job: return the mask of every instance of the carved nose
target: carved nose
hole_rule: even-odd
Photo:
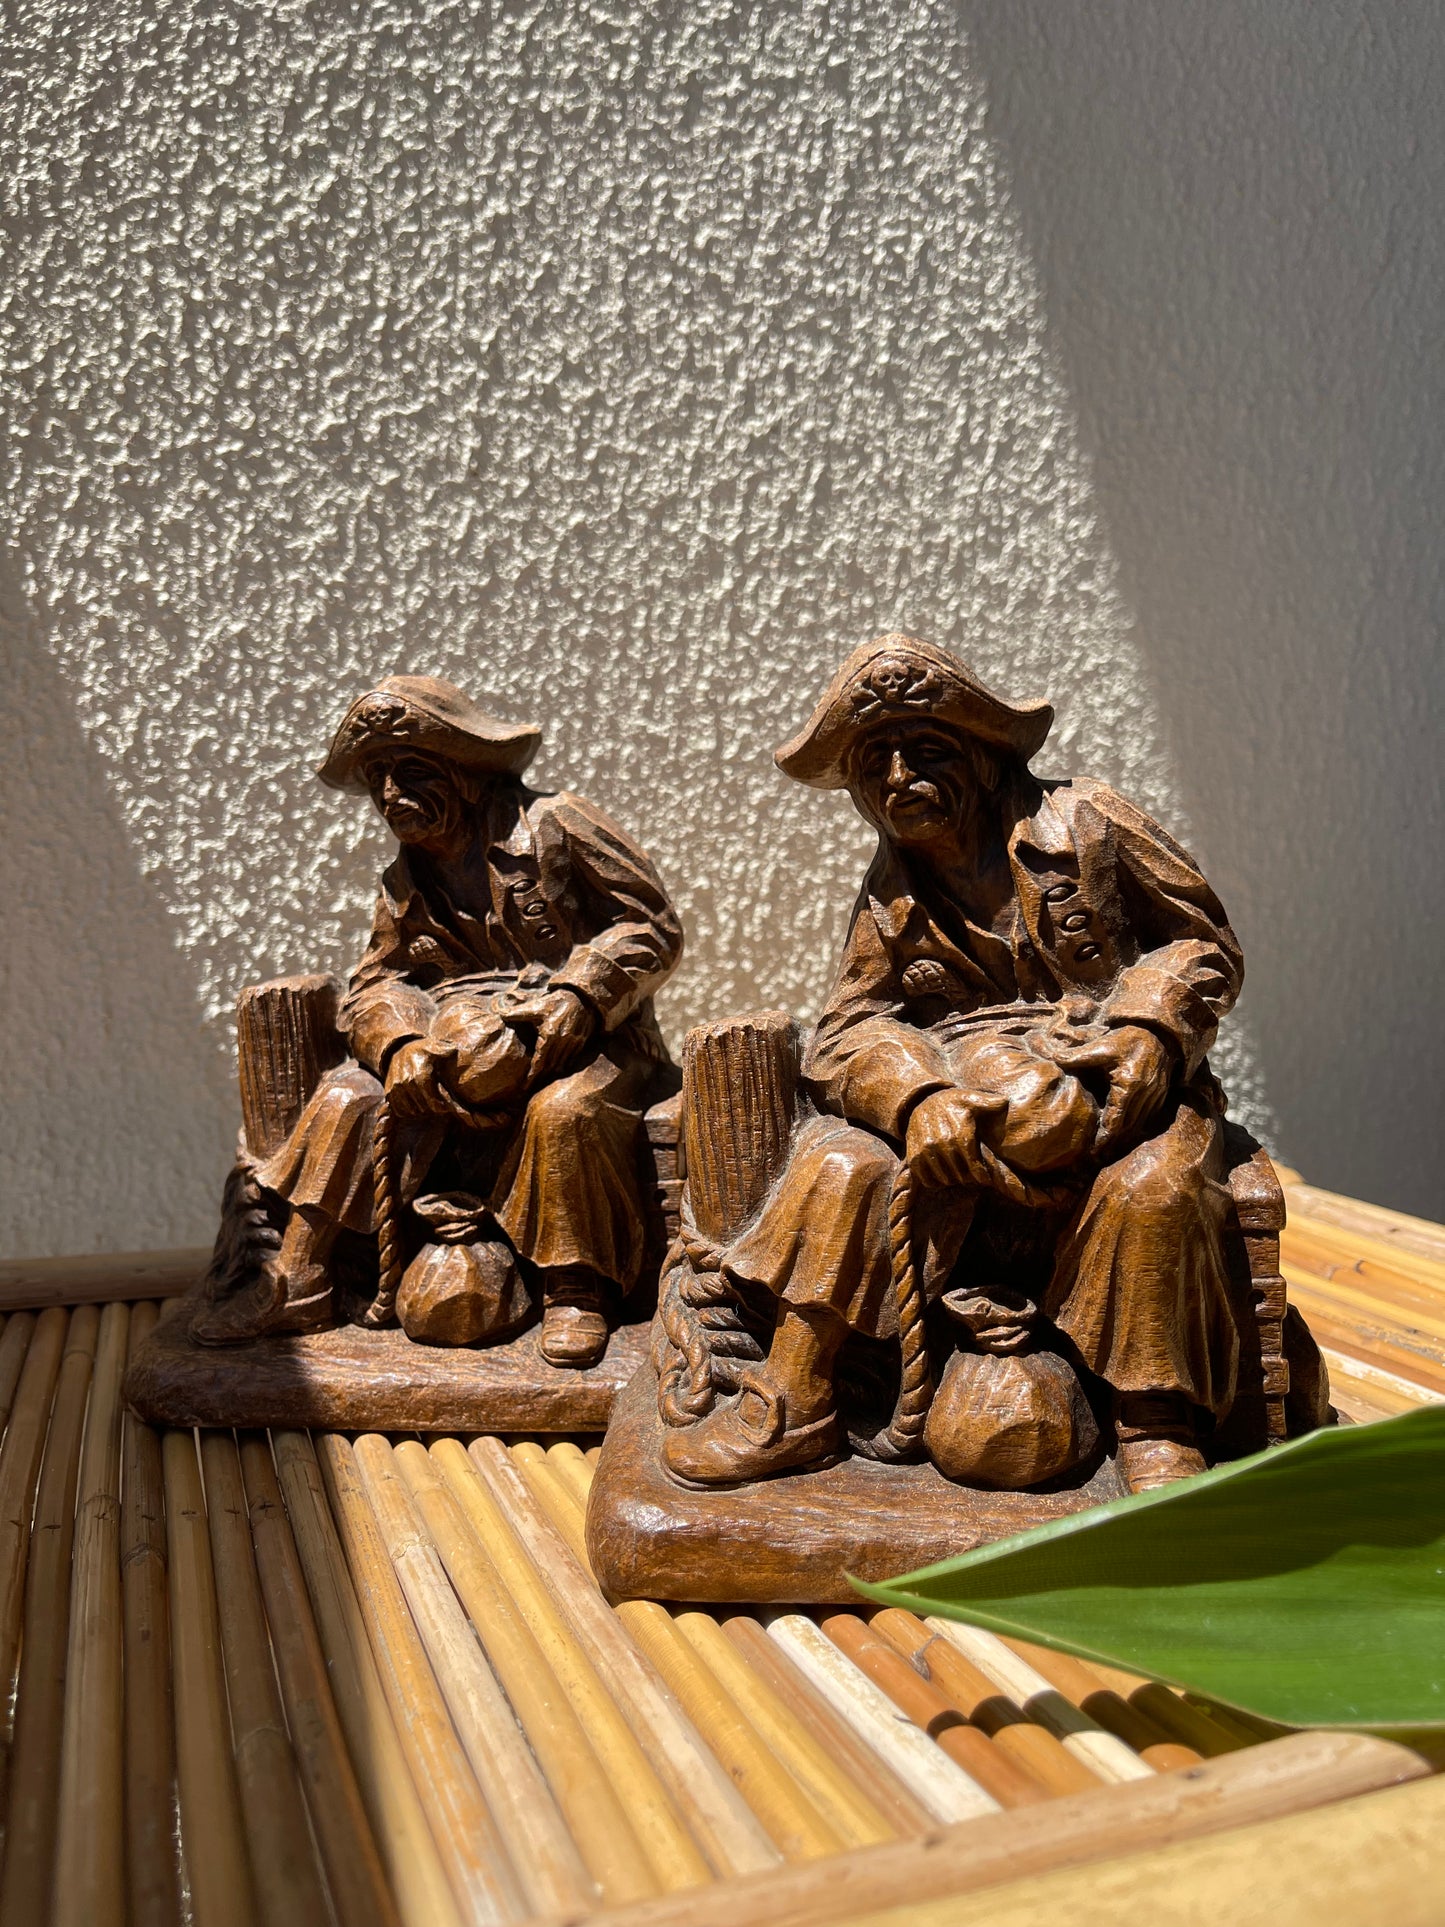
[[[899,789],[907,786],[913,774],[901,751],[894,749],[888,772],[888,783],[890,788]]]

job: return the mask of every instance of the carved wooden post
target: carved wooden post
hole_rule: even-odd
[[[697,1026],[688,1033],[684,1043],[682,1108],[688,1195],[694,1226],[714,1246],[729,1243],[754,1214],[784,1164],[794,1123],[800,1063],[799,1028],[784,1010],[765,1010]]]
[[[345,1055],[337,1029],[337,984],[329,975],[309,974],[276,979],[241,991],[237,1004],[238,1070],[246,1147],[255,1159],[267,1158],[283,1144],[323,1074]]]

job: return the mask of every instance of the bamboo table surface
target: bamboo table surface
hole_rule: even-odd
[[[1445,1783],[1402,1749],[1344,1734],[1291,1736],[1163,1687],[961,1627],[951,1631],[894,1612],[763,1613],[603,1602],[587,1570],[580,1526],[598,1441],[156,1432],[122,1411],[125,1357],[155,1322],[154,1300],[104,1302],[88,1279],[85,1304],[10,1311],[0,1332],[0,1667],[8,1687],[0,1759],[0,1925],[263,1927],[456,1927],[529,1920],[664,1923],[825,1922],[1075,1866],[1185,1851],[1178,1843],[1214,1833],[1223,1870],[1230,1828],[1297,1827],[1328,1801],[1394,1818],[1393,1864],[1409,1868],[1407,1800],[1434,1799],[1432,1839],[1445,1815]],[[1337,1408],[1358,1423],[1445,1398],[1445,1230],[1291,1182],[1282,1262],[1292,1295],[1325,1346]]]

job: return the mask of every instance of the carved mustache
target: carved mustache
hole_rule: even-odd
[[[927,802],[942,807],[943,795],[937,786],[923,778],[912,778],[902,786],[888,789],[885,800],[889,807],[897,803]]]

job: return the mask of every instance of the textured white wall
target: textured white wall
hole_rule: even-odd
[[[1040,767],[1109,775],[1201,846],[1241,924],[1253,970],[1245,1008],[1275,1013],[1264,1051],[1237,1025],[1227,1051],[1241,1108],[1324,1181],[1352,1182],[1349,1160],[1299,1148],[1332,1085],[1313,1042],[1324,1011],[1290,1002],[1298,959],[1276,946],[1262,987],[1259,946],[1284,919],[1309,932],[1338,843],[1294,816],[1302,794],[1269,749],[1316,761],[1283,708],[1262,717],[1247,670],[1283,623],[1302,648],[1258,681],[1271,690],[1314,675],[1311,556],[1349,577],[1335,526],[1310,521],[1350,492],[1276,459],[1269,426],[1233,394],[1209,318],[1159,308],[1116,329],[1103,242],[1081,263],[1071,222],[1113,237],[1122,287],[1145,255],[1131,229],[1155,179],[1108,98],[1109,55],[1147,25],[1166,52],[1180,8],[1094,5],[725,6],[401,4],[67,8],[19,0],[3,141],[13,203],[0,308],[8,447],[0,633],[23,724],[1,764],[9,1103],[0,1106],[0,1249],[22,1254],[203,1240],[235,1122],[227,1013],[241,983],[355,955],[385,836],[309,773],[345,703],[371,675],[402,667],[449,675],[500,709],[547,719],[539,777],[593,793],[656,853],[688,923],[689,958],[663,1009],[669,1027],[762,1000],[817,1005],[867,846],[845,803],[786,784],[769,761],[846,645],[895,624],[955,645],[1004,688],[1055,696],[1062,723]],[[1249,513],[1274,517],[1295,569],[1272,575],[1270,530],[1253,527],[1244,574],[1214,528],[1189,536],[1197,472],[1245,432],[1267,474]],[[1208,208],[1209,167],[1159,209],[1151,240],[1196,270],[1230,320],[1230,233]],[[1207,377],[1199,434],[1135,476],[1139,444],[1178,425],[1161,397]],[[1357,1103],[1342,1132],[1407,1135],[1355,1043]],[[1434,214],[1404,178],[1380,198],[1417,252]],[[1334,933],[1359,981],[1380,965],[1380,940],[1361,927]],[[1220,784],[1247,756],[1274,834]],[[1357,819],[1367,798],[1332,754],[1339,814]],[[1199,675],[1187,616],[1217,639],[1218,675]],[[1244,74],[1235,131],[1274,109]],[[1106,120],[1114,165],[1100,168],[1077,136]],[[1369,175],[1383,134],[1367,130],[1349,165]],[[1435,558],[1400,556],[1418,599]],[[1349,299],[1363,301],[1376,257],[1362,249]],[[1142,428],[1129,402],[1136,377],[1157,401]],[[1414,986],[1397,972],[1389,1004],[1402,1023]],[[1400,698],[1384,689],[1370,719],[1384,733]],[[1315,1053],[1299,1103],[1291,1066]],[[1271,265],[1276,307],[1295,283]],[[1295,1114],[1270,1114],[1282,1079]]]

